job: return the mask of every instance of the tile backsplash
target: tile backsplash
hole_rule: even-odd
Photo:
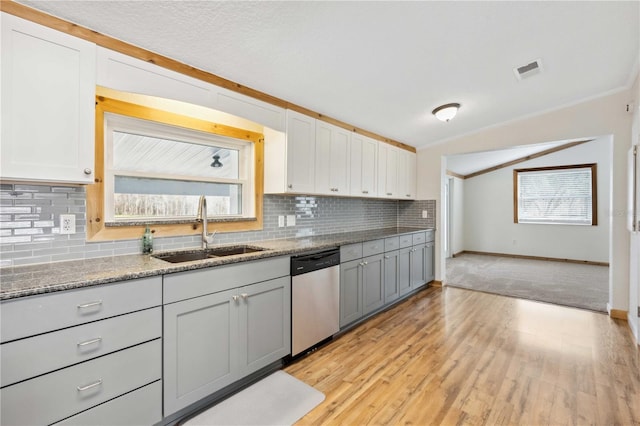
[[[2,183],[0,187],[0,267],[141,253],[140,239],[116,241],[85,242],[86,220],[86,193],[83,187]],[[405,201],[310,196],[264,195],[264,230],[257,231],[217,234],[214,241],[218,244],[288,238],[309,235],[319,235],[351,231],[398,226],[423,227],[435,227],[435,200]],[[199,245],[199,235],[191,236],[156,238],[154,244],[155,251],[194,247]],[[60,234],[60,214],[70,214],[76,215],[76,234]],[[278,216],[295,215],[296,225],[289,227],[278,227]],[[428,219],[422,219],[422,210],[428,211]],[[212,223],[211,230],[216,228]]]

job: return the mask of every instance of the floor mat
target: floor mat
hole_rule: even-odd
[[[303,382],[280,370],[192,418],[183,424],[193,426],[216,425],[291,425],[301,418],[325,399],[325,395]]]

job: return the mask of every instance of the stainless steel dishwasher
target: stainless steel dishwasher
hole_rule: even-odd
[[[339,331],[340,279],[339,265],[340,261],[340,252],[338,247],[331,249],[307,253],[291,257],[292,295],[292,356],[295,356],[330,338]]]

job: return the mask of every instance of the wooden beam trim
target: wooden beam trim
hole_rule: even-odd
[[[452,171],[448,170],[446,172],[447,175],[461,179],[465,179],[465,176],[460,174],[458,174]]]
[[[533,154],[513,160],[485,169],[469,174],[464,176],[464,179],[468,179],[514,165],[523,162],[527,161],[547,155],[579,145],[588,142],[592,141],[593,139],[578,141],[572,142],[556,147],[545,150],[538,153]]]
[[[89,29],[15,2],[11,0],[0,0],[0,11],[4,12],[94,43],[99,46],[107,48],[118,52],[159,66],[227,89],[282,108],[290,109],[362,135],[366,136],[411,152],[415,153],[417,148],[403,143],[357,127],[268,94],[183,63]]]

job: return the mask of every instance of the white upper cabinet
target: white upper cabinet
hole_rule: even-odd
[[[350,155],[349,144],[351,136],[351,132],[325,122],[320,121],[316,121],[315,182],[315,191],[317,194],[332,195],[350,195],[349,188],[349,179]]]
[[[378,148],[378,196],[382,198],[399,198],[398,193],[398,165],[399,149],[391,145],[379,141]]]
[[[378,147],[378,141],[359,134],[354,133],[351,135],[350,148],[350,195],[358,197],[377,197],[377,192]]]
[[[98,47],[98,62],[97,85],[117,90],[176,100],[210,108],[250,120],[254,122],[278,131],[285,131],[285,109],[268,103],[203,81],[108,49]]]
[[[399,149],[398,166],[398,198],[412,200],[416,198],[417,177],[416,174],[416,154],[406,150]]]
[[[73,183],[92,183],[94,179],[94,108],[95,102],[96,48],[94,44],[2,12],[1,18],[1,42],[0,113],[2,125],[0,137],[0,178],[8,180]]]
[[[286,133],[275,131],[268,128],[264,129],[265,142],[264,147],[265,156],[264,167],[264,193],[284,193],[315,194],[315,158],[316,136],[316,119],[287,109]]]
[[[98,47],[97,66],[97,85],[120,91],[158,97],[180,101],[202,106],[209,106],[212,102],[212,85],[200,80],[166,69],[151,63],[116,52],[102,47]]]

